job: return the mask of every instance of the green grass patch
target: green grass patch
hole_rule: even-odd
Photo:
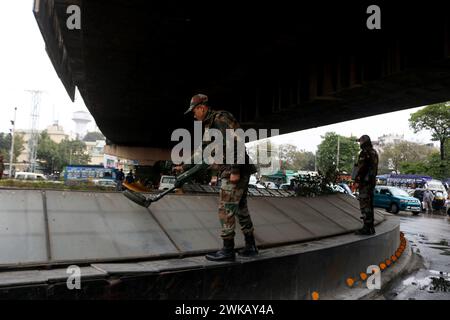
[[[42,189],[65,190],[93,191],[113,191],[116,189],[109,187],[93,185],[95,184],[88,182],[79,183],[75,184],[67,185],[63,183],[56,183],[48,181],[36,181],[36,182],[16,180],[10,179],[0,180],[0,188],[12,188],[35,189]]]

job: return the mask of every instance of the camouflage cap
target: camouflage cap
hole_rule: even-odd
[[[184,114],[186,114],[192,111],[194,107],[198,106],[199,105],[207,105],[208,101],[208,97],[206,95],[202,94],[197,94],[193,96],[190,102],[190,106],[189,107],[185,112]]]
[[[371,140],[369,136],[367,135],[363,135],[358,139],[355,141],[363,143],[370,142],[371,142]]]

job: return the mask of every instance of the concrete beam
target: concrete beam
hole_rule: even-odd
[[[170,160],[171,150],[169,149],[158,148],[142,147],[135,147],[119,145],[114,144],[112,145],[106,145],[104,149],[105,154],[116,156],[119,158],[133,160],[137,160],[140,165],[154,165],[157,161],[162,160]]]

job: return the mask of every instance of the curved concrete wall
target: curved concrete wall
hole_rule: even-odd
[[[0,267],[11,267],[32,264],[65,263],[88,263],[92,262],[137,259],[158,259],[196,254],[218,249],[222,246],[219,237],[220,225],[217,216],[218,195],[175,194],[166,196],[146,209],[131,202],[120,193],[107,193],[19,190],[0,190]],[[331,195],[314,198],[305,198],[249,197],[249,206],[254,223],[257,244],[262,247],[271,247],[289,243],[302,242],[347,233],[360,228],[361,224],[358,201],[344,195]],[[237,225],[237,246],[243,245],[243,238]],[[376,218],[377,224],[383,220],[383,215],[377,211]]]

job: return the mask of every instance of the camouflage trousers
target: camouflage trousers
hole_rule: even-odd
[[[360,209],[364,223],[365,224],[373,224],[374,220],[373,194],[374,190],[374,186],[370,185],[360,184],[359,187],[359,197]]]
[[[249,179],[249,176],[241,176],[239,182],[235,184],[230,183],[228,177],[221,179],[221,186],[218,213],[222,228],[221,235],[223,240],[233,239],[235,235],[235,221],[237,215],[243,234],[251,234],[253,231],[253,224],[249,212],[247,204],[247,195]]]

